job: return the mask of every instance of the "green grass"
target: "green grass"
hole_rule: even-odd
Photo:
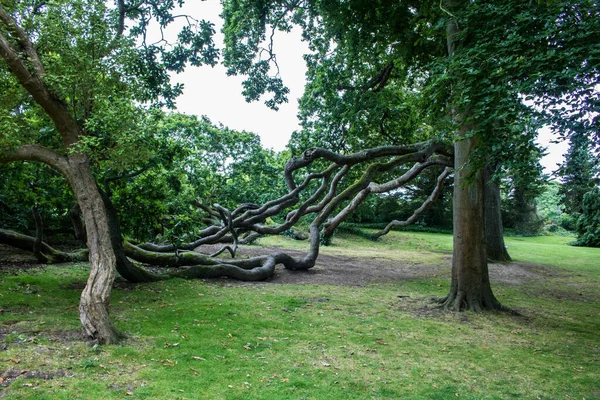
[[[600,270],[600,248],[593,248],[570,246],[567,244],[574,241],[574,237],[553,236],[525,237],[511,237],[506,239],[506,244],[511,255],[515,260],[554,266],[576,271],[581,271],[592,272],[597,274]]]
[[[0,336],[5,350],[0,351],[0,376],[4,377],[2,398],[10,399],[371,399],[535,399],[600,399],[600,310],[600,272],[596,266],[599,250],[568,247],[564,238],[508,238],[511,255],[520,261],[550,265],[542,278],[518,285],[498,284],[493,286],[498,299],[521,312],[522,316],[503,314],[444,313],[432,307],[426,298],[445,295],[450,279],[437,277],[360,287],[176,280],[146,285],[120,285],[113,291],[112,316],[118,328],[128,333],[128,340],[119,346],[87,347],[73,336],[78,329],[77,302],[87,272],[83,265],[56,267],[0,275]],[[377,256],[431,263],[447,258],[453,242],[449,235],[395,232],[377,242],[342,234],[323,252],[361,257]],[[301,248],[307,244],[271,237],[263,244]]]

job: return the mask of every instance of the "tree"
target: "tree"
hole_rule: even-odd
[[[600,189],[597,185],[583,196],[582,208],[582,212],[579,218],[578,218],[576,227],[578,235],[577,239],[573,244],[578,246],[595,247],[600,247]]]
[[[171,12],[175,5],[173,1],[145,1],[128,4],[119,0],[115,9],[109,8],[107,2],[59,1],[50,3],[8,2],[0,6],[0,53],[1,59],[0,82],[4,99],[0,113],[3,129],[0,139],[0,162],[35,161],[47,164],[65,176],[76,198],[85,222],[91,267],[90,275],[80,301],[80,316],[85,337],[100,343],[115,343],[120,335],[110,322],[108,305],[117,262],[111,236],[106,208],[95,178],[92,167],[97,160],[112,158],[114,164],[125,170],[132,160],[147,158],[138,126],[140,110],[135,101],[171,104],[182,88],[170,86],[167,72],[181,70],[187,62],[198,65],[202,63],[214,64],[217,54],[211,42],[212,26],[204,21],[184,27],[175,46],[171,47],[145,43],[145,34],[149,22],[155,18],[163,28],[173,20]],[[135,20],[139,24],[126,31],[126,21]],[[134,41],[139,37],[144,37],[141,47],[137,48]]]
[[[567,128],[581,121],[581,110],[594,110],[594,87],[598,74],[597,62],[590,62],[598,53],[598,4],[594,2],[556,2],[540,3],[512,1],[500,3],[488,1],[402,2],[376,1],[367,5],[363,2],[278,1],[262,2],[231,0],[225,3],[226,64],[230,67],[230,72],[251,75],[246,84],[249,99],[257,99],[261,93],[272,92],[271,102],[284,101],[278,85],[258,85],[262,82],[280,81],[277,74],[269,74],[269,66],[275,59],[272,43],[276,29],[289,30],[293,22],[301,26],[312,53],[306,56],[309,74],[305,123],[339,146],[350,142],[367,146],[371,143],[374,121],[380,118],[385,132],[386,110],[402,106],[390,95],[387,103],[371,100],[393,86],[420,91],[422,100],[418,108],[435,136],[456,139],[454,201],[455,241],[452,291],[442,303],[453,309],[500,308],[490,290],[483,238],[483,195],[482,168],[486,163],[518,166],[527,170],[536,129],[543,120]],[[541,112],[524,103],[524,97],[550,107]],[[401,129],[387,131],[390,137],[402,137]],[[577,113],[565,112],[566,108],[555,107],[565,102]],[[357,104],[359,108],[350,117],[346,114]],[[362,98],[370,107],[360,107]]]
[[[582,204],[584,195],[592,188],[600,182],[599,176],[600,172],[598,165],[598,159],[594,156],[592,142],[586,131],[576,131],[569,138],[569,149],[565,156],[565,160],[558,170],[562,183],[558,193],[561,197],[561,202],[564,206],[567,213],[576,216],[580,214],[583,208]]]
[[[494,180],[495,169],[491,166],[487,165],[484,172],[485,192],[484,191],[485,215],[485,228],[486,250],[488,260],[499,262],[507,262],[512,260],[508,252],[504,241],[501,204],[500,184]]]

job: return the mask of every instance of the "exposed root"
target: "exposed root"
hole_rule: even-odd
[[[493,295],[491,295],[491,289],[489,295],[481,295],[469,294],[464,291],[451,291],[445,298],[435,298],[431,300],[439,305],[439,307],[451,311],[456,312],[471,311],[475,312],[492,311],[509,311],[501,303],[497,301]]]

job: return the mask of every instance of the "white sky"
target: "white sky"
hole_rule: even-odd
[[[289,102],[281,105],[278,111],[274,111],[265,106],[263,100],[247,103],[242,95],[242,83],[244,77],[227,77],[226,68],[221,65],[213,67],[188,67],[183,73],[173,76],[175,82],[184,83],[184,94],[177,99],[178,111],[189,114],[205,115],[214,123],[220,123],[232,129],[249,131],[260,135],[263,147],[272,148],[277,151],[283,150],[287,144],[293,131],[299,129],[297,114],[298,110],[298,99],[303,95],[306,69],[302,55],[308,52],[307,44],[301,41],[301,34],[298,29],[288,34],[279,31],[275,38],[274,49],[280,69],[280,74],[284,83],[290,90],[288,97]],[[185,9],[187,13],[198,19],[204,19],[215,23],[215,42],[218,48],[223,48],[222,21],[219,16],[221,9],[220,0],[192,1]]]
[[[299,30],[289,33],[277,32],[274,46],[283,82],[290,90],[288,96],[289,102],[280,106],[279,111],[273,111],[266,107],[263,101],[247,103],[241,94],[243,77],[227,77],[225,68],[221,64],[214,67],[188,67],[183,73],[173,76],[173,80],[184,84],[184,94],[177,99],[177,111],[189,114],[205,115],[214,123],[220,123],[232,129],[249,131],[258,134],[264,147],[279,151],[285,148],[293,131],[299,129],[297,114],[298,110],[298,100],[303,94],[306,68],[302,55],[308,52],[307,44],[302,42]],[[196,1],[185,4],[184,12],[198,19],[204,19],[214,23],[216,32],[215,41],[218,48],[223,48],[222,21],[220,17],[221,5],[219,0]],[[556,144],[551,143],[554,138],[548,129],[542,129],[537,142],[548,149],[548,154],[541,161],[546,173],[551,173],[556,170],[568,148],[568,144],[564,142]]]
[[[569,146],[567,141],[561,141],[557,143],[552,143],[553,140],[558,140],[557,136],[553,135],[549,128],[543,128],[538,133],[537,143],[541,145],[547,149],[547,155],[541,159],[541,164],[544,168],[544,171],[549,174],[557,170],[559,164],[564,161],[564,154],[566,154]]]

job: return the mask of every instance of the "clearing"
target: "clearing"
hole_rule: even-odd
[[[116,326],[128,334],[128,339],[120,346],[86,347],[78,337],[77,300],[87,275],[87,264],[44,266],[0,245],[0,397],[8,399],[105,399],[129,397],[143,399],[399,399],[600,398],[600,293],[599,250],[567,247],[568,238],[551,237],[506,239],[515,263],[490,265],[492,287],[501,302],[517,312],[496,314],[448,313],[436,308],[429,298],[444,296],[449,286],[451,235],[395,232],[375,243],[354,235],[340,234],[332,246],[324,248],[315,268],[307,273],[281,269],[267,282],[249,283],[225,279],[205,281],[175,281],[135,285],[117,281],[113,294],[112,313]],[[278,237],[262,240],[261,246],[243,247],[241,257],[284,247],[300,254],[308,244]]]

